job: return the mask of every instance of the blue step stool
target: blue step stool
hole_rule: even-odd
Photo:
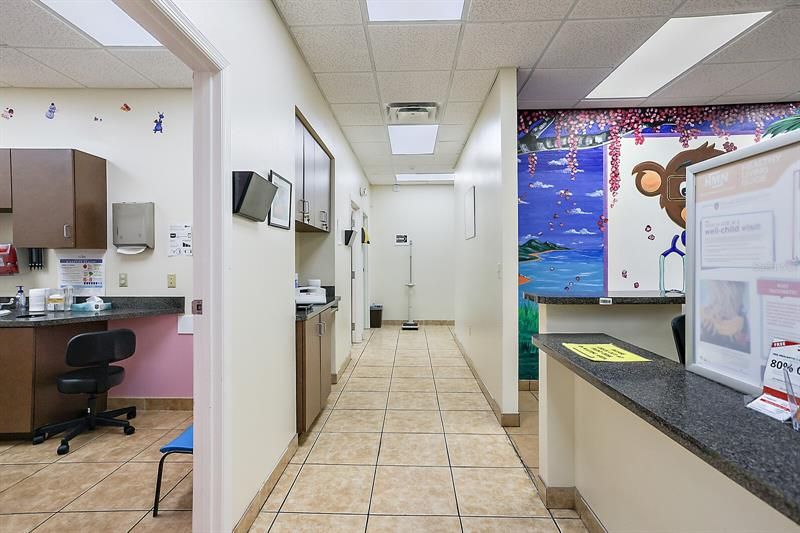
[[[164,463],[166,458],[173,453],[193,454],[193,423],[177,437],[159,450],[163,455],[159,463],[156,487],[155,498],[153,513],[154,518],[158,515],[158,509]]]

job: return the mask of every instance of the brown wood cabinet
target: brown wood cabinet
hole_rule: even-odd
[[[329,232],[331,223],[331,186],[333,171],[333,159],[329,152],[303,119],[297,116],[295,129],[295,219],[297,223],[297,231],[306,232]]]
[[[327,309],[318,315],[309,319],[296,321],[296,373],[297,433],[305,433],[324,407],[331,390],[331,364],[334,351],[334,322],[336,309]]]
[[[11,212],[12,206],[11,162],[11,149],[0,149],[0,212]]]
[[[11,149],[11,190],[13,209],[13,243],[18,247],[59,249],[57,248],[107,249],[107,211],[106,160],[77,150],[63,149]]]

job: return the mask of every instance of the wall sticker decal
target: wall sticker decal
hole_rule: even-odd
[[[45,114],[46,119],[51,119],[51,120],[55,118],[55,114],[57,110],[55,104],[51,102]]]

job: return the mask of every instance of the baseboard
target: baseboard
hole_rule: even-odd
[[[577,489],[575,489],[575,510],[579,515],[588,533],[608,533],[608,531]]]
[[[523,391],[539,391],[539,384],[538,380],[519,380],[519,386],[518,390]]]
[[[573,487],[548,487],[538,473],[529,470],[541,498],[545,505],[549,509],[574,509],[578,514],[588,533],[609,533],[594,512],[579,492],[577,488]]]
[[[346,359],[343,363],[339,368],[337,372],[331,374],[331,378],[332,384],[337,384],[341,378],[350,363],[352,358],[349,354]]]
[[[415,320],[416,323],[420,325],[453,326],[456,324],[453,320]],[[401,325],[407,321],[403,320],[382,320],[382,325],[389,325],[393,326],[397,325]]]
[[[289,462],[296,452],[298,447],[298,436],[294,435],[287,448],[276,466],[266,480],[261,488],[251,501],[240,519],[234,528],[232,533],[247,533],[257,517],[268,497],[280,478]]]
[[[107,409],[110,410],[130,406],[134,406],[140,410],[182,410],[193,411],[193,398],[136,398],[114,397],[109,397],[107,400]]]

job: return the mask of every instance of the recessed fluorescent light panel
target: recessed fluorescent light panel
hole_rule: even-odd
[[[367,8],[370,22],[392,21],[424,21],[461,20],[465,0],[367,0]]]
[[[162,46],[159,42],[141,27],[114,3],[110,0],[41,0],[41,2],[104,46]]]
[[[398,183],[407,182],[441,182],[446,183],[454,181],[455,177],[453,173],[408,173],[404,174],[396,174],[396,180]]]
[[[439,125],[389,125],[388,129],[392,153],[393,155],[407,155],[430,154],[434,153],[438,129]]]
[[[771,12],[763,12],[715,16],[680,18],[673,18],[668,21],[588,95],[588,99],[605,99],[647,97],[687,70],[760,21]]]

